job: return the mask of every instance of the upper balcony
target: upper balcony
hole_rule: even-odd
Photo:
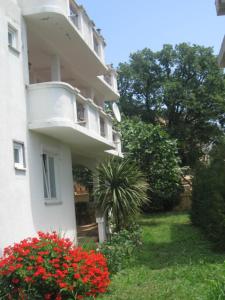
[[[101,34],[99,29],[96,29],[95,24],[91,21],[83,7],[76,4],[75,1],[63,0],[19,0],[22,8],[22,11],[27,23],[28,37],[32,35],[38,36],[45,44],[49,48],[51,47],[55,49],[56,54],[63,56],[67,62],[84,73],[84,76],[98,76],[106,73],[108,69],[105,63],[104,53],[105,43],[104,39]]]
[[[82,6],[77,6],[74,1],[69,3],[67,0],[45,0],[39,1],[29,0],[20,0],[23,4],[23,12],[26,17],[29,60],[29,64],[33,74],[35,73],[35,79],[31,83],[53,81],[49,72],[52,64],[52,57],[57,56],[60,64],[59,68],[62,75],[63,82],[67,82],[81,90],[88,88],[95,89],[96,97],[102,99],[101,102],[105,100],[113,101],[118,100],[119,96],[117,88],[116,73],[112,66],[105,65],[104,60],[104,40],[99,31],[95,28],[94,24],[88,17]]]
[[[217,15],[219,15],[217,16],[225,15],[225,0],[216,0],[215,4],[216,4]]]
[[[101,107],[97,106],[91,99],[88,99],[81,95],[79,90],[64,82],[47,82],[43,83],[32,84],[28,86],[29,128],[30,129],[55,138],[70,145],[73,153],[82,154],[95,157],[103,155],[105,151],[109,151],[112,154],[121,156],[121,145],[119,133],[113,131],[112,118],[103,111]]]
[[[225,68],[225,36],[224,36],[220,51],[218,57],[218,61],[219,65],[221,68]]]

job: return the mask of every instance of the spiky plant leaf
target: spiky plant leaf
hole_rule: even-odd
[[[99,178],[98,184],[94,192],[97,208],[101,210],[108,218],[110,214],[114,222],[116,230],[119,230],[127,224],[128,219],[133,217],[139,212],[142,205],[149,201],[146,194],[148,187],[148,185],[143,174],[134,163],[126,159],[122,160],[114,157],[100,164],[97,169]]]

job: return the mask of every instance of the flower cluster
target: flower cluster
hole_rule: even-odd
[[[29,238],[24,240],[19,243],[9,247],[4,250],[4,254],[0,261],[0,298],[5,297],[7,299],[43,299],[47,300],[82,299],[86,297],[96,297],[98,294],[106,292],[107,288],[110,283],[106,260],[102,254],[91,251],[88,252],[79,247],[75,247],[69,239],[61,238],[55,233],[45,233],[39,232],[37,238]]]

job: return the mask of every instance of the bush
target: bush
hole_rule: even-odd
[[[224,141],[214,147],[210,155],[210,159],[208,164],[201,164],[197,169],[194,177],[193,184],[192,202],[191,219],[194,225],[196,225],[203,229],[206,234],[210,240],[214,241],[217,248],[225,249],[225,234],[224,236],[225,228],[225,146]]]
[[[93,297],[105,292],[110,282],[106,261],[103,255],[94,251],[87,252],[78,247],[74,247],[70,240],[58,237],[56,233],[49,233],[45,234],[40,232],[37,238],[28,238],[13,246],[5,249],[3,257],[0,260],[0,299],[43,299],[47,300],[74,299],[82,299],[89,296]]]
[[[118,232],[113,233],[110,240],[104,243],[99,245],[99,250],[107,259],[108,268],[110,273],[116,273],[120,271],[126,267],[130,265],[134,258],[137,247],[141,245],[141,234],[140,225],[132,224],[128,229],[124,229]]]

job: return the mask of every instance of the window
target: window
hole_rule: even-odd
[[[97,55],[99,55],[99,43],[96,37],[94,35],[93,41],[94,39],[94,50]]]
[[[101,116],[100,119],[100,133],[102,137],[106,137],[105,122],[103,118]]]
[[[75,26],[79,29],[79,17],[78,13],[76,9],[73,5],[74,4],[70,4],[70,17]]]
[[[79,125],[84,126],[85,126],[86,122],[85,117],[85,109],[84,105],[78,102],[77,103],[77,120]]]
[[[24,144],[20,142],[15,142],[14,140],[13,144],[14,158],[14,165],[16,169],[21,170],[25,170],[26,165],[25,164],[25,157],[24,148]]]
[[[56,180],[56,157],[53,155],[45,153],[43,153],[42,156],[42,163],[43,175],[44,195],[45,200],[55,200],[57,199]]]
[[[14,49],[14,50],[18,50],[18,34],[17,30],[10,25],[8,25],[8,46]]]

